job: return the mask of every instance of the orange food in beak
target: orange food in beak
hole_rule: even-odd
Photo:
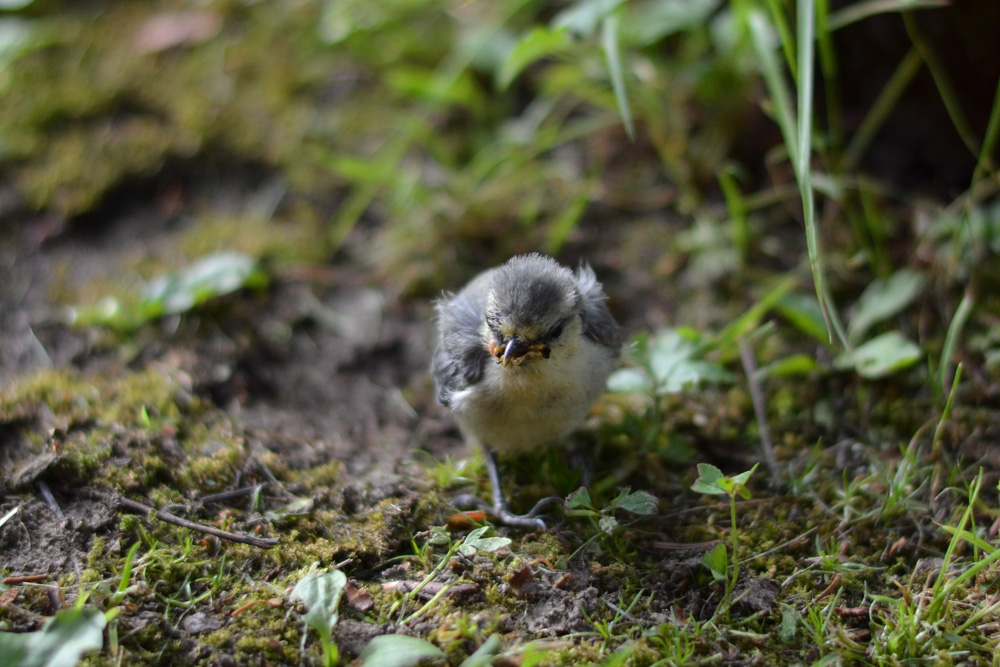
[[[529,343],[524,339],[518,336],[514,336],[504,344],[497,344],[492,338],[488,343],[488,350],[498,363],[506,367],[510,365],[518,366],[528,359],[548,358],[550,354],[550,347],[544,343]]]

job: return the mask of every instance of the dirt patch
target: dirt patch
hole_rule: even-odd
[[[0,534],[0,550],[3,554],[5,567],[13,574],[48,574],[57,577],[62,573],[79,572],[95,536],[112,534],[118,516],[101,500],[69,497],[53,493],[53,503],[47,503],[40,499],[31,498],[21,504],[8,500],[0,505],[0,514],[5,514],[16,506],[21,508]]]

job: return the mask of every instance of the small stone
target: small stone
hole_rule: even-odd
[[[183,619],[182,625],[183,629],[190,635],[196,635],[217,630],[222,627],[222,623],[217,617],[209,615],[203,612],[197,612]]]

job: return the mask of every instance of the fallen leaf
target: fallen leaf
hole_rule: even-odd
[[[344,595],[349,606],[363,613],[372,609],[374,603],[367,590],[357,586],[353,582],[348,582],[344,590]]]
[[[0,596],[0,605],[7,605],[12,604],[16,600],[19,590],[17,586],[13,586],[4,591]]]
[[[516,597],[523,597],[523,586],[533,579],[533,572],[529,566],[525,564],[521,569],[514,572],[508,581],[509,589]]]

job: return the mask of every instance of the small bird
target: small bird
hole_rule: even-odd
[[[621,343],[617,324],[606,305],[606,296],[592,269],[583,262],[575,273],[550,257],[534,253],[511,258],[506,263],[477,275],[459,294],[446,293],[436,303],[439,342],[431,366],[438,401],[452,411],[465,438],[483,448],[492,489],[492,511],[498,521],[514,527],[545,530],[545,523],[535,515],[558,498],[545,498],[524,516],[512,513],[502,495],[494,451],[525,452],[556,443],[575,430],[604,391],[606,380],[620,359]]]

